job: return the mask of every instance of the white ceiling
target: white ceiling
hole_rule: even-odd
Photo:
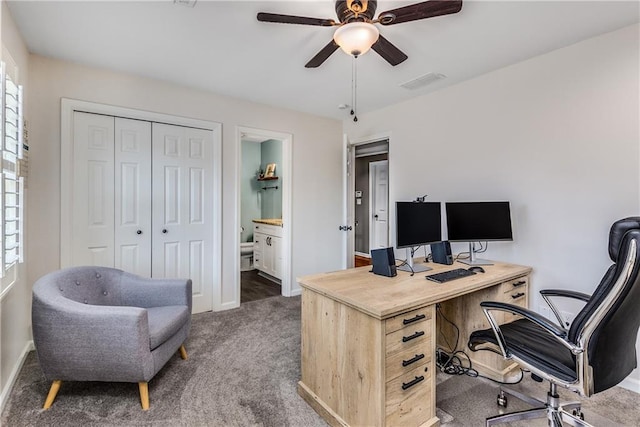
[[[7,1],[9,9],[31,52],[44,56],[141,75],[257,102],[340,119],[348,118],[348,110],[337,109],[339,104],[351,104],[351,58],[338,50],[318,69],[305,69],[304,64],[332,39],[334,28],[264,23],[255,20],[258,11],[335,19],[334,1],[212,1],[198,0],[194,8],[177,5],[170,0],[159,1]],[[380,33],[406,53],[410,59],[393,68],[372,50],[358,59],[358,109],[360,113],[381,108],[488,72],[640,21],[638,1],[476,1],[465,1],[461,13],[380,28]],[[447,78],[412,92],[398,85],[430,72],[445,74]],[[379,0],[378,12],[418,2],[408,1]]]

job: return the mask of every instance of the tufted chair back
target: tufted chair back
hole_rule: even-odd
[[[121,294],[121,285],[122,271],[110,268],[102,267],[76,267],[53,273],[57,275],[51,283],[55,283],[55,287],[51,285],[49,291],[58,293],[63,297],[81,303],[93,305],[110,306],[118,306],[123,305]],[[46,292],[45,288],[42,291]]]

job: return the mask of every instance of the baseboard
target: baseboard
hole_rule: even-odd
[[[290,295],[288,296],[293,297],[301,295],[302,291],[302,290],[299,286],[298,288],[291,290]]]
[[[241,305],[240,304],[238,301],[230,301],[232,302],[227,302],[220,305],[218,310],[215,311],[221,311],[228,310],[232,309],[237,308]]]
[[[619,385],[621,387],[640,394],[640,379],[628,377],[626,379],[622,381]]]
[[[20,371],[26,359],[27,354],[31,351],[35,349],[34,346],[33,341],[29,340],[26,344],[22,352],[18,361],[9,375],[9,379],[2,392],[0,395],[0,413],[4,410],[6,403]]]

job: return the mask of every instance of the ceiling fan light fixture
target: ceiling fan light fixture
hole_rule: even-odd
[[[371,47],[378,39],[379,35],[379,31],[373,24],[365,22],[352,22],[343,25],[336,30],[334,34],[334,40],[341,48],[344,52],[355,57],[357,57],[369,51]]]

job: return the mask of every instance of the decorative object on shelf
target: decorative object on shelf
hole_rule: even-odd
[[[266,169],[264,176],[264,178],[271,178],[275,177],[275,173],[276,165],[275,163],[269,163],[271,164],[267,164]]]

